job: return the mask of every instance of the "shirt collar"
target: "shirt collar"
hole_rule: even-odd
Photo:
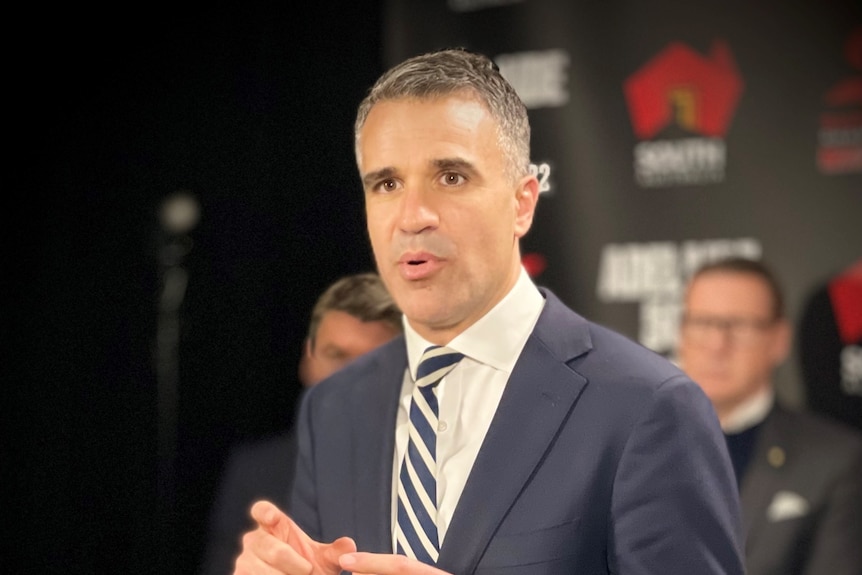
[[[522,265],[517,281],[511,290],[485,315],[449,342],[446,346],[478,362],[506,372],[511,371],[543,308],[544,299]],[[416,370],[424,350],[432,344],[420,336],[410,325],[405,316],[403,320],[410,372],[415,381]]]
[[[768,386],[736,407],[721,424],[722,429],[725,434],[734,434],[739,433],[756,425],[763,421],[767,416],[772,407],[775,397],[775,393],[772,387]]]

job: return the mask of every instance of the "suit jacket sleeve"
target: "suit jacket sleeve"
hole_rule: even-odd
[[[611,573],[632,574],[742,574],[741,525],[738,497],[728,453],[713,409],[700,389],[687,378],[678,376],[663,383],[650,398],[650,404],[636,424],[624,448],[614,482],[609,559]]]

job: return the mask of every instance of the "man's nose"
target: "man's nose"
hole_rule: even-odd
[[[439,217],[434,204],[432,191],[421,185],[411,185],[405,187],[400,199],[399,214],[399,226],[405,233],[419,233],[430,228],[436,228],[439,223]]]
[[[704,336],[704,345],[712,349],[723,349],[732,345],[733,339],[731,325],[723,322],[718,322],[711,325]]]

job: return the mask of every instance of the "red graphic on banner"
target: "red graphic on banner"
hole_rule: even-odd
[[[829,283],[829,293],[841,341],[847,346],[862,341],[862,259],[852,267]]]
[[[828,90],[824,96],[824,100],[829,109],[820,115],[820,145],[818,149],[817,162],[821,171],[825,173],[842,173],[862,171],[862,75],[856,75],[844,79]],[[862,25],[851,33],[845,44],[845,57],[851,66],[862,73]]]
[[[737,70],[730,50],[725,41],[714,42],[708,58],[701,55],[682,43],[676,42],[670,44],[625,81],[624,89],[635,134],[641,139],[652,138],[673,121],[688,131],[709,137],[723,136],[727,130],[743,88],[743,81]]]
[[[547,265],[545,257],[538,253],[527,253],[522,256],[522,263],[529,276],[532,278],[536,278],[546,269]]]

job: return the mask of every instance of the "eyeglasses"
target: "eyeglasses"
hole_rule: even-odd
[[[764,333],[777,322],[773,319],[737,318],[730,318],[710,316],[696,316],[684,315],[682,323],[682,335],[693,343],[706,343],[717,334],[731,339],[733,343],[741,345],[750,345],[759,341]]]

